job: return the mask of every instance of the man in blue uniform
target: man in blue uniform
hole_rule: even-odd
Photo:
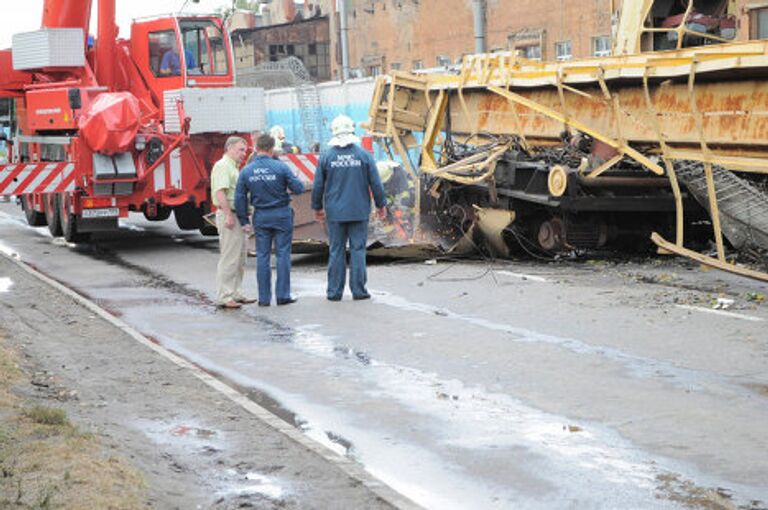
[[[340,115],[331,123],[333,137],[329,143],[330,147],[320,158],[312,190],[312,205],[317,221],[327,221],[330,246],[328,273],[327,300],[340,301],[344,290],[346,275],[346,246],[349,241],[350,255],[350,289],[355,300],[368,299],[366,265],[366,249],[372,192],[380,220],[386,219],[386,198],[375,163],[371,155],[358,145],[359,140],[354,134],[354,123],[348,116]]]
[[[256,237],[258,300],[259,306],[270,306],[272,293],[270,260],[272,247],[274,241],[277,260],[277,277],[275,290],[277,305],[283,305],[296,302],[290,291],[291,249],[293,230],[293,211],[290,204],[289,190],[295,194],[303,192],[305,186],[293,173],[288,166],[272,157],[275,145],[274,139],[268,135],[261,135],[256,141],[256,156],[242,171],[238,179],[235,196],[235,207],[240,224],[247,232],[251,228],[248,219],[248,204],[254,207],[253,223]]]
[[[179,54],[174,44],[174,47],[165,53],[162,59],[160,67],[160,76],[177,76],[181,74],[181,62]],[[199,74],[194,56],[189,50],[185,48],[184,51],[187,69],[192,74]]]

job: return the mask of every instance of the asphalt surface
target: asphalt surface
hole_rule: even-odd
[[[25,224],[15,205],[0,205],[0,247],[90,298],[164,346],[238,387],[314,439],[360,463],[370,474],[427,508],[765,508],[768,503],[768,434],[764,431],[768,418],[768,305],[759,303],[767,285],[700,268],[679,259],[540,263],[504,261],[375,262],[368,271],[372,301],[331,303],[324,299],[325,268],[323,258],[301,256],[294,259],[293,288],[300,301],[291,306],[221,311],[213,306],[217,240],[176,230],[171,221],[153,225],[136,216],[124,222],[121,232],[75,248]],[[254,260],[250,258],[245,291],[255,295]]]
[[[71,455],[77,453],[50,445],[25,447],[37,461],[25,469],[15,465],[16,455],[0,460],[6,475],[0,488],[4,501],[18,508],[99,508],[184,510],[193,509],[227,510],[237,508],[323,510],[357,508],[382,510],[415,508],[414,504],[363,471],[359,465],[320,446],[293,427],[197,367],[172,354],[83,297],[6,256],[0,254],[0,275],[5,283],[0,289],[0,344],[13,350],[22,372],[11,389],[26,408],[35,405],[63,410],[79,432],[93,434],[90,451],[93,458],[107,460],[108,466],[133,466],[132,476],[123,479],[119,472],[110,481],[99,480],[97,473],[86,474],[74,467]],[[41,504],[40,487],[48,486],[51,499]],[[128,493],[137,494],[133,499],[120,496]],[[1,442],[7,447],[8,436],[4,435]],[[36,430],[37,440],[46,442]]]

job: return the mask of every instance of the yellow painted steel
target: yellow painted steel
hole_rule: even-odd
[[[565,169],[561,165],[556,165],[550,169],[548,176],[548,189],[551,195],[555,197],[562,197],[567,188],[567,174]]]
[[[398,140],[403,132],[423,131],[421,171],[463,184],[488,181],[491,191],[495,164],[504,152],[484,153],[484,158],[441,167],[437,158],[439,133],[450,127],[451,135],[466,142],[492,140],[499,136],[513,137],[524,150],[560,144],[563,131],[580,132],[615,149],[617,154],[584,176],[595,180],[628,156],[656,175],[667,175],[676,202],[675,250],[657,235],[653,239],[662,249],[684,254],[683,205],[675,165],[682,161],[703,163],[707,181],[708,199],[718,253],[717,268],[726,269],[716,190],[711,168],[716,165],[729,170],[768,174],[768,41],[752,41],[653,53],[597,58],[568,62],[531,62],[510,53],[467,56],[457,75],[422,76],[408,80],[401,73],[378,83],[375,99],[379,103],[371,108],[371,125],[376,134],[392,138],[401,158],[407,159],[407,151]],[[427,95],[423,105],[403,100],[408,116],[394,114],[400,97],[412,98],[415,93]],[[630,2],[644,20],[650,2]],[[638,45],[645,27],[634,34],[626,33],[625,43],[636,36]],[[677,28],[680,40],[686,29]]]
[[[651,240],[661,248],[675,254],[689,258],[707,266],[761,281],[768,282],[768,274],[753,270],[704,255],[667,241],[657,233],[651,234]]]

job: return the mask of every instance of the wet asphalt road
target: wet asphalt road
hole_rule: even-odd
[[[368,471],[418,503],[430,508],[590,508],[765,507],[768,503],[768,369],[768,304],[756,305],[748,297],[768,292],[766,285],[696,268],[674,259],[655,260],[645,264],[495,262],[376,262],[368,270],[372,301],[331,303],[324,300],[324,262],[321,257],[297,256],[294,263],[293,288],[300,301],[293,306],[221,311],[213,306],[217,240],[176,230],[172,221],[154,224],[132,215],[119,234],[103,236],[91,245],[69,246],[40,229],[28,228],[14,204],[0,204],[0,250],[18,253],[23,260],[90,297],[150,337],[239,387],[313,438],[363,464]],[[728,310],[711,312],[717,297],[735,300]],[[255,296],[254,270],[248,267],[245,290]]]

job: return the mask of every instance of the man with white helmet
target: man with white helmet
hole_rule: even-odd
[[[332,138],[329,143],[329,149],[321,156],[315,176],[312,193],[312,206],[317,220],[327,222],[330,245],[329,252],[327,300],[341,301],[346,279],[346,247],[349,242],[350,254],[350,289],[355,300],[371,298],[366,288],[366,252],[369,218],[371,210],[371,193],[373,196],[379,218],[384,220],[386,216],[386,198],[376,165],[371,155],[359,146],[359,138],[354,135],[355,128],[353,120],[344,115],[340,115],[332,121]]]
[[[286,136],[283,127],[279,125],[276,125],[271,128],[269,133],[275,141],[275,152],[277,155],[284,154],[292,154],[294,151],[294,146],[290,143],[286,141]]]

